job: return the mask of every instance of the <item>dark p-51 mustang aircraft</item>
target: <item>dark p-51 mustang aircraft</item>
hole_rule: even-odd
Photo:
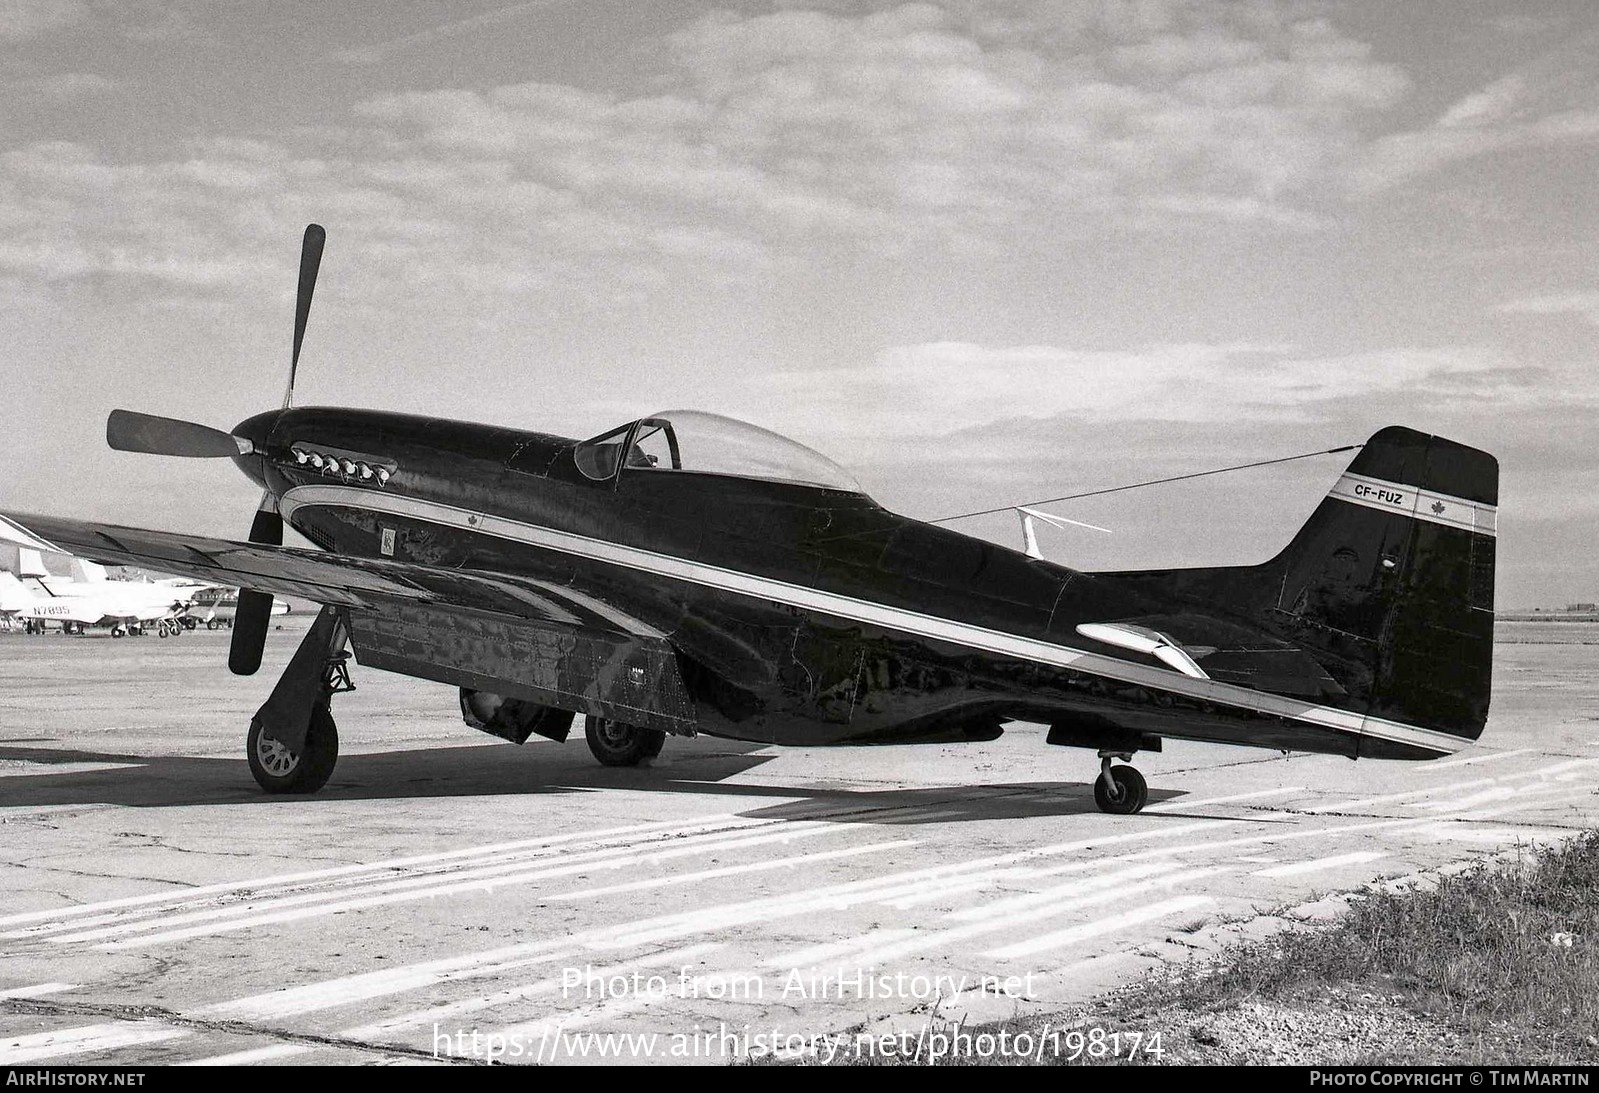
[[[119,410],[107,422],[113,449],[230,459],[265,491],[247,543],[41,516],[0,515],[0,539],[242,587],[229,656],[233,672],[249,675],[259,667],[273,596],[300,596],[325,605],[249,729],[246,755],[266,792],[314,792],[329,779],[338,751],[330,698],[349,687],[347,644],[361,664],[458,686],[466,724],[520,744],[533,734],[563,741],[582,712],[589,745],[601,763],[627,766],[659,753],[667,735],[712,735],[770,744],[823,745],[993,739],[1012,720],[1048,724],[1048,743],[1097,751],[1096,802],[1109,813],[1137,813],[1147,798],[1146,780],[1126,761],[1173,738],[1373,758],[1428,759],[1457,750],[1480,735],[1489,709],[1498,463],[1487,453],[1401,427],[1373,435],[1291,543],[1267,563],[1230,567],[1088,574],[884,510],[828,458],[778,435],[716,415],[681,410],[644,417],[585,440],[371,410],[291,407],[293,384],[325,235],[313,224],[305,234],[289,387],[282,408],[253,416],[230,431]],[[323,550],[281,547],[284,520]]]

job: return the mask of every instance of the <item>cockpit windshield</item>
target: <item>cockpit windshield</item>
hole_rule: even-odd
[[[818,452],[765,429],[719,415],[697,411],[675,410],[654,414],[578,444],[574,454],[578,468],[587,477],[601,481],[613,478],[620,466],[623,471],[684,471],[774,480],[858,493],[862,488],[850,474]]]

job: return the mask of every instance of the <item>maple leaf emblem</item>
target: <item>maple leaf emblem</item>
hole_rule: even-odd
[[[1446,506],[1441,502],[1436,501],[1432,504],[1431,508],[1434,514],[1440,514],[1444,511]]]

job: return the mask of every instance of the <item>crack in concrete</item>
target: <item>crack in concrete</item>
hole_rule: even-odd
[[[179,890],[194,888],[198,886],[190,882],[148,876],[88,871],[68,868],[60,865],[16,863],[17,867],[33,871],[45,871],[67,875],[102,880],[107,879],[143,881],[155,884],[174,886]],[[74,901],[72,907],[83,906]]]
[[[490,1065],[486,1060],[438,1055],[431,1051],[402,1045],[370,1041],[330,1034],[307,1033],[267,1026],[258,1026],[245,1021],[199,1018],[154,1005],[46,1001],[39,999],[0,999],[0,1012],[21,1015],[107,1018],[126,1021],[155,1020],[190,1031],[262,1037],[288,1044],[365,1051],[433,1062],[445,1062],[460,1065]]]

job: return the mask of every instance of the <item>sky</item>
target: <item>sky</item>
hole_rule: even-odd
[[[587,436],[653,411],[689,407],[729,414],[794,437],[843,463],[882,504],[923,519],[1355,443],[1398,423],[1490,450],[1502,461],[1498,605],[1511,608],[1599,600],[1599,428],[1599,7],[1586,0],[1348,0],[942,0],[933,3],[417,0],[0,0],[0,507],[242,537],[257,498],[230,464],[111,453],[103,420],[117,405],[226,427],[280,401],[288,367],[300,232],[314,220],[329,232],[295,403],[367,406]],[[1347,453],[1049,507],[1112,531],[1041,529],[1045,555],[1083,570],[1257,562],[1276,552],[1338,476]],[[952,526],[1019,546],[1019,521],[1004,514]]]

